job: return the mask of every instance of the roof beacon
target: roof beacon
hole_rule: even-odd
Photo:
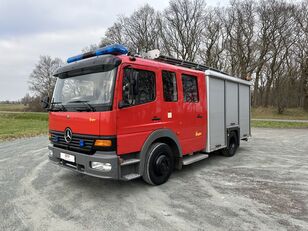
[[[89,52],[81,54],[71,57],[67,59],[67,63],[70,63],[84,59],[96,56],[104,55],[108,54],[117,55],[127,54],[128,53],[128,49],[124,46],[119,44],[113,44],[115,45],[111,45],[100,48],[92,52]]]

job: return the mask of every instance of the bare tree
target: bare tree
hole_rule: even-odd
[[[270,98],[272,87],[273,82],[275,79],[280,77],[279,73],[282,69],[284,63],[289,54],[290,47],[292,46],[294,41],[292,38],[292,26],[294,22],[292,15],[293,11],[293,5],[286,2],[272,0],[267,2],[270,9],[271,21],[271,28],[269,36],[271,41],[268,54],[269,60],[267,61],[268,65],[267,66],[268,70],[267,81],[265,91],[264,106],[267,107],[270,102]]]
[[[201,43],[200,37],[205,29],[204,21],[205,15],[205,2],[202,0],[173,0],[169,2],[169,7],[165,10],[161,16],[160,25],[161,47],[168,55],[173,56],[186,60],[193,61],[196,59]]]
[[[307,47],[308,41],[308,0],[305,0],[298,5],[298,9],[295,14],[295,18],[298,26],[299,28],[299,33],[297,45],[298,62],[300,66],[300,86],[299,90],[301,93],[300,101],[300,105],[304,108],[304,110],[308,111],[308,45]]]
[[[223,54],[225,43],[224,35],[222,30],[223,24],[221,20],[221,15],[222,11],[218,8],[209,9],[207,15],[205,15],[204,22],[205,28],[201,36],[200,35],[201,40],[201,44],[198,56],[200,56],[201,60],[208,66],[220,69],[224,69],[224,65],[221,61]]]
[[[260,90],[259,85],[264,86],[264,80],[262,77],[264,76],[262,71],[266,63],[268,58],[265,56],[268,54],[271,41],[269,34],[271,29],[271,13],[267,6],[266,1],[261,1],[259,5],[256,8],[256,12],[258,20],[257,21],[257,33],[256,37],[257,41],[255,49],[257,50],[255,62],[255,74],[254,85],[253,100],[253,104],[255,107],[260,105],[261,103],[260,95],[264,94],[263,93],[263,86]]]
[[[121,19],[124,25],[123,30],[127,41],[126,42],[133,50],[137,51],[146,51],[151,50],[157,48],[158,44],[158,31],[157,14],[155,10],[147,4],[136,11],[129,17],[122,17]]]
[[[225,10],[225,13],[222,18],[226,35],[226,44],[225,48],[227,51],[227,59],[230,61],[229,72],[244,79],[254,71],[254,47],[256,42],[255,39],[255,15],[254,2],[249,0],[245,1],[232,1],[230,7]]]
[[[111,44],[118,43],[122,44],[128,47],[130,51],[134,52],[139,51],[146,51],[154,49],[158,47],[158,31],[157,12],[147,4],[135,11],[132,15],[128,17],[124,16],[120,16],[117,21],[111,27],[106,30],[105,36],[100,42],[99,46],[103,46]]]
[[[36,65],[34,69],[30,75],[29,82],[29,88],[35,95],[40,97],[47,96],[51,97],[52,95],[56,80],[56,77],[52,76],[55,71],[62,63],[61,59],[57,58],[53,59],[49,56],[40,56],[39,62]]]
[[[124,33],[123,26],[124,28],[124,22],[126,22],[120,19],[119,17],[118,22],[116,22],[110,27],[107,30],[104,37],[101,40],[99,44],[99,47],[101,47],[113,44],[120,44],[127,45],[127,42]]]
[[[96,44],[91,44],[88,46],[83,48],[82,51],[83,53],[92,52],[99,48],[100,47]]]

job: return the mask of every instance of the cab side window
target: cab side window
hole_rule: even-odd
[[[184,102],[197,102],[199,101],[198,86],[197,82],[197,78],[198,77],[189,75],[183,74],[182,73],[182,78],[183,92]]]
[[[175,102],[178,100],[177,87],[176,79],[176,75],[174,72],[166,71],[162,71],[163,90],[164,100],[164,101],[169,102]]]
[[[126,68],[125,67],[124,72],[122,91],[122,99],[124,103],[128,106],[130,106],[142,104],[153,101],[155,100],[156,93],[155,95],[156,88],[155,85],[155,73],[150,71],[143,70],[130,68]]]

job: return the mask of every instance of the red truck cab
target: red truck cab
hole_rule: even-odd
[[[187,159],[186,163],[192,163],[207,157],[208,123],[207,90],[205,72],[125,54],[117,54],[106,53],[87,58],[86,54],[81,60],[72,62],[58,69],[54,75],[58,78],[49,110],[49,135],[50,141],[49,150],[49,159],[59,165],[89,175],[104,178],[127,180],[135,179],[142,176],[146,182],[156,185],[166,182],[174,169],[181,169]],[[239,143],[239,136],[234,140],[235,147],[229,144],[225,147],[230,155],[234,154]]]

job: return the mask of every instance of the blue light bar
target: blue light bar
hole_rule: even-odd
[[[95,52],[96,57],[97,56],[107,54],[119,55],[123,54],[127,54],[128,52],[127,48],[122,45],[118,44],[113,44],[115,45],[112,45],[97,49]]]
[[[81,55],[74,56],[67,59],[67,63],[70,63],[84,59],[83,58],[83,54],[79,54]]]
[[[128,53],[128,49],[122,45],[118,44],[113,44],[115,45],[112,45],[97,49],[96,51],[86,53],[71,57],[67,59],[67,63],[70,63],[84,59],[95,56],[98,56],[108,54],[117,55],[126,54]]]

